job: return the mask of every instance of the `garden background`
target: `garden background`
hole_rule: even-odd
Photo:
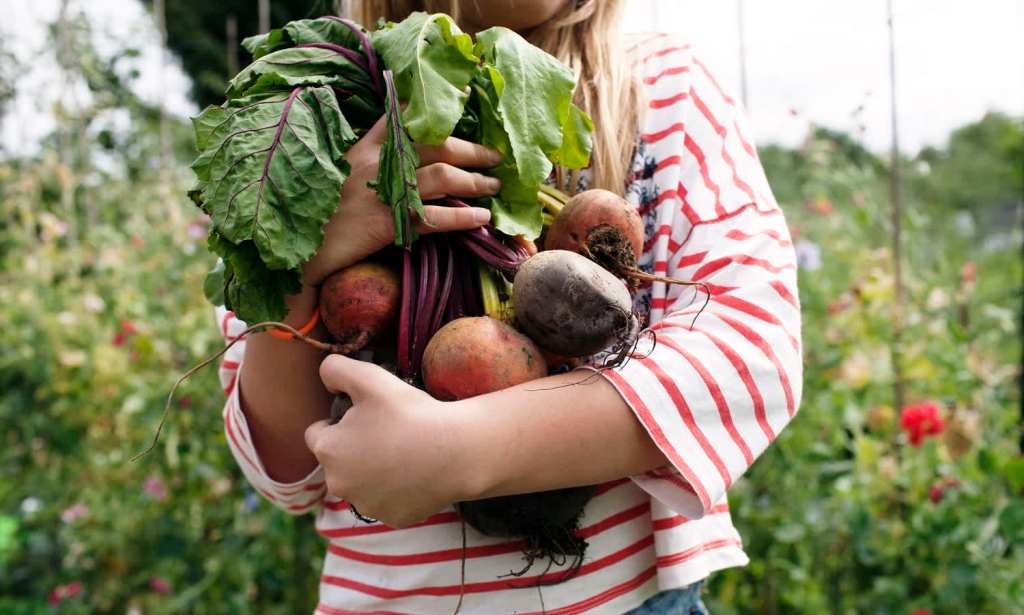
[[[312,611],[323,548],[309,517],[291,518],[269,507],[243,480],[222,438],[221,393],[212,367],[182,387],[158,449],[138,463],[127,459],[150,442],[169,387],[180,374],[221,345],[221,339],[200,286],[211,259],[205,248],[206,222],[184,194],[190,184],[191,132],[186,120],[138,97],[138,45],[128,36],[115,40],[75,2],[65,1],[39,49],[14,49],[0,36],[0,122],[19,122],[12,110],[22,70],[41,57],[60,67],[45,87],[66,92],[44,110],[54,126],[34,151],[0,149],[0,587],[0,613],[289,613]],[[800,297],[804,318],[805,383],[802,409],[793,424],[730,492],[731,509],[753,563],[712,577],[708,598],[712,613],[1024,613],[1024,468],[1021,403],[1022,247],[1024,240],[1024,130],[1021,117],[991,112],[953,131],[944,143],[899,156],[904,298],[896,302],[892,246],[891,158],[865,147],[861,135],[815,125],[794,113],[807,135],[797,147],[763,144],[759,154],[790,224],[800,262]],[[225,53],[233,13],[236,37],[258,31],[260,15],[244,0],[216,3],[187,0],[166,6],[169,47],[194,81],[193,99],[206,104],[218,96],[232,61],[245,63],[243,52]],[[313,0],[273,1],[266,16],[274,26],[312,11]],[[894,355],[899,357],[907,402],[894,406]],[[893,347],[894,307],[903,343]]]

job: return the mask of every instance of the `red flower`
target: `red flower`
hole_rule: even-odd
[[[137,328],[132,321],[126,320],[121,322],[121,328],[124,334],[129,336],[137,333],[138,329]]]
[[[170,584],[167,580],[160,577],[151,577],[149,584],[150,588],[157,593],[163,595],[168,595],[172,592],[172,588]]]
[[[977,273],[977,268],[975,262],[969,261],[962,266],[960,274],[961,280],[961,284],[966,285],[974,283],[976,281]]]
[[[932,436],[940,434],[944,428],[944,423],[938,405],[930,400],[917,404],[907,405],[902,409],[900,423],[902,429],[907,432],[910,443],[914,446],[920,446],[926,436]]]
[[[833,211],[833,204],[828,198],[819,198],[814,200],[806,200],[805,205],[809,210],[822,215],[830,215]]]
[[[912,613],[911,615],[932,615],[932,613],[929,609],[925,609],[921,608],[923,609],[915,609]]]
[[[67,599],[73,598],[81,593],[83,588],[81,581],[76,580],[64,585],[58,585],[52,590],[48,596],[48,603],[54,607],[59,606],[61,602]]]
[[[112,343],[115,347],[119,347],[123,346],[127,338],[124,333],[119,332],[113,337]]]
[[[942,500],[944,492],[943,486],[939,484],[933,484],[929,489],[928,495],[929,499],[933,503],[938,504]]]

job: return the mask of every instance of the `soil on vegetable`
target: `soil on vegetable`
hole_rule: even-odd
[[[584,244],[589,258],[618,277],[628,280],[632,285],[636,280],[636,275],[638,271],[636,265],[637,260],[630,242],[618,228],[607,224],[600,224],[591,229]]]

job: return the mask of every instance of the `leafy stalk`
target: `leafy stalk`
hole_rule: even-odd
[[[418,189],[416,177],[416,170],[419,165],[419,157],[402,125],[400,109],[392,72],[385,69],[384,76],[386,95],[386,119],[388,127],[386,139],[381,148],[378,176],[371,184],[383,202],[392,208],[395,231],[395,244],[408,249],[416,238],[415,230],[412,224],[412,214],[415,213],[420,219],[424,218],[423,204]]]
[[[376,90],[380,98],[384,99],[386,94],[385,87],[382,77],[378,58],[369,37],[364,30],[356,23],[348,19],[335,16],[328,16],[326,19],[339,23],[346,27],[358,38],[366,59],[368,71],[373,81]]]

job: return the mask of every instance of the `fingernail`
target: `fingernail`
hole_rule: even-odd
[[[490,210],[483,208],[474,208],[473,217],[474,215],[474,222],[478,224],[485,224],[490,221],[491,215]]]
[[[486,176],[485,185],[486,189],[493,193],[497,193],[501,187],[501,182],[498,178]]]
[[[491,166],[496,166],[502,161],[502,157],[501,153],[496,150],[492,149],[488,149],[489,160],[488,161]]]

